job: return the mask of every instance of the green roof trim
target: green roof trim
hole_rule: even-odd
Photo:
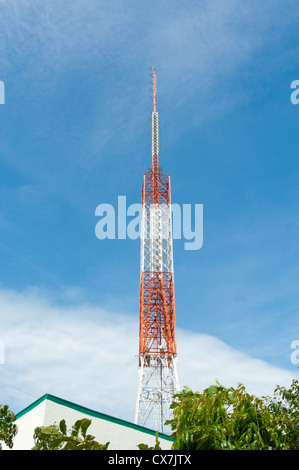
[[[21,417],[26,414],[45,400],[48,400],[86,414],[108,421],[112,422],[116,424],[128,427],[142,432],[155,436],[156,431],[127,421],[122,419],[113,417],[109,415],[99,412],[95,411],[83,406],[75,404],[67,400],[62,399],[50,394],[45,394],[21,411],[15,415],[17,419]],[[158,436],[166,440],[173,441],[175,440],[165,433],[158,432]]]

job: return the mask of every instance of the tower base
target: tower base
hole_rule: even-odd
[[[160,432],[165,432],[165,422],[172,418],[172,413],[169,407],[173,400],[173,397],[179,390],[176,362],[176,356],[169,357],[164,354],[160,355],[157,354],[148,356],[141,355],[140,359],[139,376],[139,382],[135,418],[135,424],[151,427]],[[149,417],[152,417],[152,422],[149,422]]]

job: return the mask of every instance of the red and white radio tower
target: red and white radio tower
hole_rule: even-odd
[[[162,431],[166,420],[171,417],[169,407],[173,396],[179,389],[176,365],[177,350],[176,339],[175,310],[173,259],[172,226],[170,176],[163,173],[159,166],[159,119],[156,107],[156,80],[155,69],[153,69],[153,108],[151,120],[151,143],[152,165],[144,175],[142,193],[141,242],[140,314],[139,337],[139,383],[135,419],[136,424],[144,425],[148,424],[150,417],[155,430]]]

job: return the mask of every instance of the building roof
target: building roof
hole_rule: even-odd
[[[65,406],[73,410],[104,420],[145,433],[150,435],[155,436],[156,432],[152,429],[141,426],[122,419],[113,417],[109,415],[99,412],[93,410],[83,406],[76,404],[64,399],[62,399],[51,394],[45,394],[35,401],[20,412],[16,414],[16,419],[18,419],[25,415],[44,401],[47,400],[60,405]],[[159,437],[172,442],[175,440],[167,434],[159,432]]]

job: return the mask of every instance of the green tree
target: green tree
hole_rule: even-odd
[[[175,440],[173,446],[174,450],[266,450],[277,450],[298,449],[298,381],[294,381],[289,391],[279,386],[276,390],[276,397],[272,399],[268,397],[258,398],[247,393],[244,386],[240,384],[237,388],[226,388],[218,383],[206,389],[202,393],[194,392],[188,387],[174,397],[174,401],[171,406],[173,410],[173,419],[165,424],[170,424],[173,432],[172,436]]]
[[[13,446],[13,439],[18,431],[17,425],[13,423],[15,416],[13,412],[9,410],[8,404],[3,406],[0,403],[0,450],[2,450],[2,441],[10,448],[14,447]]]
[[[279,424],[281,427],[281,431],[285,437],[286,441],[286,445],[290,449],[299,449],[299,384],[298,380],[293,380],[291,386],[288,390],[284,387],[277,386],[275,390],[274,397],[268,400],[269,409],[275,416],[279,417]]]
[[[36,427],[34,433],[34,440],[35,444],[32,450],[106,450],[109,445],[109,441],[105,444],[101,444],[96,441],[94,436],[87,434],[87,430],[91,423],[91,420],[84,418],[75,422],[70,431],[67,430],[66,423],[64,419],[60,421],[59,426],[53,425],[46,427]]]
[[[140,449],[138,450],[161,450],[160,443],[158,436],[158,430],[155,434],[155,445],[153,446],[149,446],[146,444],[139,444],[136,446]]]

